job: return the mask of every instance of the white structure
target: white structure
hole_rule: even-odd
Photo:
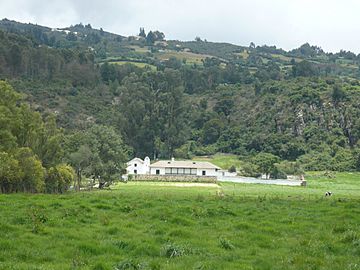
[[[209,162],[187,160],[185,161],[175,161],[174,158],[171,160],[164,160],[158,161],[150,165],[150,160],[148,156],[143,160],[139,158],[135,158],[128,162],[127,163],[127,174],[134,175],[134,174],[145,175],[183,175],[206,176],[214,176],[218,177],[227,176],[237,176],[236,171],[235,173],[231,173]]]
[[[145,159],[143,160],[139,158],[135,158],[127,162],[127,169],[126,167],[127,174],[149,174],[150,172],[150,159],[149,157],[145,157]]]
[[[184,175],[205,176],[219,176],[221,173],[221,168],[209,162],[191,161],[176,161],[174,159],[170,160],[166,160],[158,161],[150,165],[150,174],[155,175]]]

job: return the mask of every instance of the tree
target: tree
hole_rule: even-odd
[[[317,76],[319,73],[319,71],[317,67],[312,63],[308,61],[304,60],[292,66],[292,72],[294,77],[302,76],[305,77]]]
[[[20,72],[21,68],[22,57],[22,53],[20,47],[17,45],[13,45],[10,50],[9,61],[12,68],[13,75],[15,75]]]
[[[354,149],[353,156],[354,162],[354,166],[357,171],[360,171],[360,148],[358,145],[358,147]]]
[[[65,164],[59,164],[54,167],[51,167],[48,171],[46,179],[46,192],[51,193],[64,193],[70,186],[73,182],[75,178],[75,173],[72,167],[69,166]]]
[[[212,119],[210,120],[204,124],[203,131],[202,140],[205,145],[212,144],[216,142],[220,136],[221,134],[221,130],[223,129],[224,125],[224,124],[221,120],[217,119]]]
[[[346,97],[346,94],[342,87],[339,85],[335,85],[333,88],[332,94],[332,98],[335,105],[336,106],[339,102],[343,101]]]
[[[145,30],[142,26],[140,29],[139,36],[142,37],[146,38],[146,35]]]
[[[20,190],[19,189],[19,184],[24,174],[23,173],[20,166],[18,161],[15,159],[9,154],[4,152],[0,152],[0,191],[3,193],[8,193],[16,191]]]
[[[157,31],[152,32],[154,33],[155,37],[155,41],[163,41],[165,38],[165,34],[163,32]]]
[[[128,149],[123,142],[121,136],[111,127],[100,125],[94,125],[84,132],[78,132],[67,137],[66,140],[65,147],[68,154],[67,158],[71,164],[75,169],[77,182],[75,186],[79,190],[80,188],[82,176],[85,175],[94,179],[100,178],[103,181],[110,183],[120,178],[121,174],[124,169],[124,165],[128,158]]]
[[[67,40],[69,41],[73,41],[73,42],[77,41],[77,35],[73,32],[69,32],[66,37]]]
[[[215,111],[220,114],[222,114],[226,117],[228,117],[231,113],[235,104],[234,103],[234,98],[232,95],[228,94],[228,95],[225,94],[219,98],[214,107],[214,111]]]
[[[103,180],[110,183],[115,180],[120,179],[121,174],[123,171],[125,162],[127,161],[128,156],[127,149],[122,140],[121,136],[116,132],[114,128],[106,126],[100,125],[93,125],[87,132],[86,136],[88,136],[90,144],[89,144],[93,157],[90,161],[92,162],[90,171],[92,175],[96,176],[100,175]]]
[[[76,173],[76,183],[74,180],[74,188],[79,191],[80,189],[83,171],[87,169],[87,168],[90,164],[90,159],[92,154],[89,146],[85,145],[81,145],[76,152],[74,152],[69,155],[69,159],[71,164],[75,169]],[[52,179],[51,189],[55,188],[56,184],[55,179],[50,178],[51,181]]]
[[[146,43],[149,45],[153,45],[155,43],[156,39],[156,35],[151,31],[149,31],[147,36],[146,37]]]
[[[16,157],[23,172],[22,180],[20,185],[20,189],[25,192],[31,192],[33,193],[38,192],[42,192],[44,189],[45,168],[42,165],[41,161],[35,156],[30,148],[19,148],[16,152]]]
[[[269,153],[262,152],[258,154],[253,158],[253,163],[257,165],[259,167],[260,171],[266,175],[266,179],[268,179],[270,174],[274,169],[275,168],[275,164],[279,162],[280,160],[280,158],[274,155]]]

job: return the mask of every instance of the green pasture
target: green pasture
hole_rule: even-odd
[[[209,58],[213,57],[213,56],[202,54],[198,54],[190,52],[180,51],[181,52],[173,51],[165,51],[163,52],[159,52],[154,54],[156,58],[157,58],[163,61],[166,60],[171,59],[169,58],[174,57],[181,61],[184,59],[185,59],[187,64],[195,64],[202,65],[202,61],[206,59],[208,56]]]
[[[109,64],[115,64],[120,65],[131,64],[136,66],[140,68],[150,67],[152,70],[156,70],[156,67],[153,65],[146,63],[141,62],[125,61],[112,61],[114,62],[109,62]]]
[[[360,269],[360,174],[344,173],[326,176],[322,173],[309,173],[307,177],[308,187],[285,187],[281,186],[222,183],[217,187],[178,187],[173,184],[133,182],[119,183],[110,190],[69,193],[61,195],[37,194],[22,194],[0,195],[0,269],[110,269],[276,269]],[[333,197],[324,197],[324,191],[333,191]]]

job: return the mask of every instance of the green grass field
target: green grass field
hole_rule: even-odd
[[[121,65],[130,64],[134,65],[140,68],[150,67],[152,70],[156,70],[156,67],[153,65],[146,63],[141,62],[125,61],[114,61],[112,62],[108,62],[111,64]]]
[[[235,166],[236,168],[240,168],[243,161],[239,160],[238,156],[231,154],[215,154],[215,155],[207,157],[203,157],[199,156],[194,157],[193,160],[200,161],[208,161],[222,168],[223,169],[228,170],[231,166]]]
[[[155,53],[155,57],[163,61],[166,60],[167,60],[172,57],[174,57],[181,61],[184,59],[185,59],[187,64],[195,64],[202,65],[203,63],[202,61],[206,59],[207,57],[211,58],[213,56],[202,54],[196,54],[196,53],[180,51],[181,52],[173,51],[164,51],[166,52],[161,52]]]
[[[219,188],[179,187],[154,183],[119,183],[112,190],[72,193],[62,195],[22,194],[0,195],[0,269],[188,269],[346,269],[351,270],[360,269],[360,174],[337,174],[335,179],[326,178],[319,173],[311,173],[308,177],[308,187],[292,187],[222,183]],[[325,199],[324,193],[330,189],[334,195]]]

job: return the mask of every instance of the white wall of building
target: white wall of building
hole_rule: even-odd
[[[199,169],[198,167],[197,172],[197,176],[217,176],[220,174],[214,169]],[[202,173],[205,172],[205,175]]]
[[[155,168],[151,167],[150,170],[150,174],[155,175],[157,174],[156,171],[159,170],[159,175],[165,175],[165,168]]]
[[[220,170],[216,171],[216,169],[198,169],[200,168],[196,169],[196,175],[199,176],[203,176],[203,170],[204,172],[205,170],[205,174],[204,176],[219,176],[221,175]],[[156,171],[158,170],[160,175],[166,175],[165,168],[155,167],[151,167],[150,169],[150,173],[151,175],[155,175],[157,174]]]
[[[138,158],[136,158],[128,162],[126,170],[127,170],[127,174],[149,174],[150,167],[149,169],[150,161],[150,160],[147,156],[144,161]]]

